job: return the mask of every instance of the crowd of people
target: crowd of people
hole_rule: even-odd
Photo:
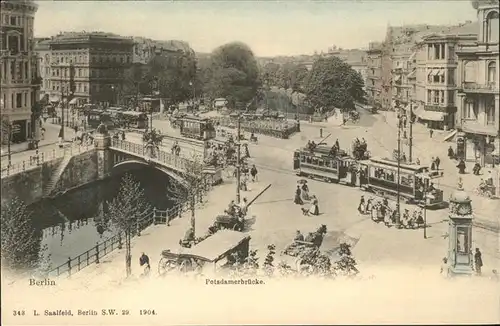
[[[375,201],[372,197],[365,201],[364,196],[361,196],[359,204],[357,209],[360,214],[366,215],[370,215],[371,219],[376,222],[383,222],[387,227],[391,227],[397,223],[396,218],[397,211],[390,206],[387,197],[386,199]],[[400,227],[408,229],[413,229],[423,227],[425,223],[422,209],[416,210],[411,213],[408,209],[405,208],[400,220]]]

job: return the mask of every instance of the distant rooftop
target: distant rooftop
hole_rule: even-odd
[[[105,32],[93,31],[91,32],[84,31],[80,32],[62,32],[51,38],[50,42],[59,42],[59,41],[63,42],[72,40],[83,39],[102,39],[123,40],[128,40],[132,41],[132,37],[124,37],[117,34],[109,33]]]

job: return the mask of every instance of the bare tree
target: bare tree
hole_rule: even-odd
[[[42,236],[37,232],[32,219],[32,213],[28,208],[23,201],[18,198],[15,198],[6,204],[2,204],[1,209],[1,263],[3,267],[12,270],[33,270],[40,266],[43,255],[43,253],[47,248],[42,246],[41,242]]]
[[[174,182],[168,185],[167,186],[167,190],[174,202],[178,205],[182,205],[188,202],[189,209],[191,212],[191,228],[194,236],[195,234],[195,214],[197,199],[202,203],[203,196],[207,189],[209,181],[204,173],[204,167],[205,165],[200,154],[192,154],[191,158],[185,160],[185,169],[181,174],[181,178],[185,181],[182,183]]]
[[[127,277],[131,275],[131,238],[133,233],[143,225],[144,219],[147,218],[151,211],[151,206],[146,199],[143,188],[142,188],[140,183],[129,174],[125,174],[122,179],[118,193],[112,201],[108,202],[108,210],[110,217],[110,219],[121,236],[122,232],[125,236],[126,254],[126,273]]]

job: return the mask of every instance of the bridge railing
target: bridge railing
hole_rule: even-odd
[[[110,238],[98,243],[92,248],[73,258],[69,257],[66,262],[48,271],[47,276],[57,277],[60,276],[65,276],[69,277],[73,274],[94,263],[99,263],[102,258],[117,249],[122,249],[124,236],[122,231]],[[176,205],[166,210],[159,210],[154,208],[150,211],[145,213],[142,217],[137,220],[131,231],[133,236],[141,236],[141,232],[148,227],[152,225],[163,225],[170,226],[170,223],[173,219],[182,217],[182,215],[190,209],[188,201]],[[202,202],[203,197],[210,189],[211,187],[208,183],[205,188],[200,190],[196,197],[196,201]]]
[[[187,159],[173,154],[163,150],[154,149],[154,156],[150,158],[166,165],[173,167],[179,170],[184,171],[188,168],[193,161]],[[134,143],[129,141],[117,139],[112,139],[112,147],[135,154],[141,157],[149,157],[148,149],[142,144]]]
[[[94,148],[94,145],[85,144],[83,145],[73,145],[65,147],[62,149],[56,149],[40,151],[36,152],[27,159],[14,163],[9,166],[7,162],[2,162],[1,177],[3,177],[23,172],[32,168],[39,166],[45,162],[47,162],[69,155],[74,155],[79,154],[85,152]]]

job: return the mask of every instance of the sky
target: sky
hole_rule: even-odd
[[[456,24],[470,20],[476,20],[476,13],[469,0],[426,0],[422,1],[410,0],[345,0],[329,1],[299,0],[277,1],[177,1],[78,1],[70,0],[62,1],[40,0],[35,20],[35,36],[40,37],[47,37],[63,31],[101,31],[115,33],[126,36],[142,36],[158,40],[185,40],[196,52],[210,52],[220,45],[234,41],[240,41],[249,45],[257,56],[266,56],[311,54],[315,51],[326,51],[332,45],[344,48],[366,48],[369,42],[383,40],[388,25],[417,24]]]

